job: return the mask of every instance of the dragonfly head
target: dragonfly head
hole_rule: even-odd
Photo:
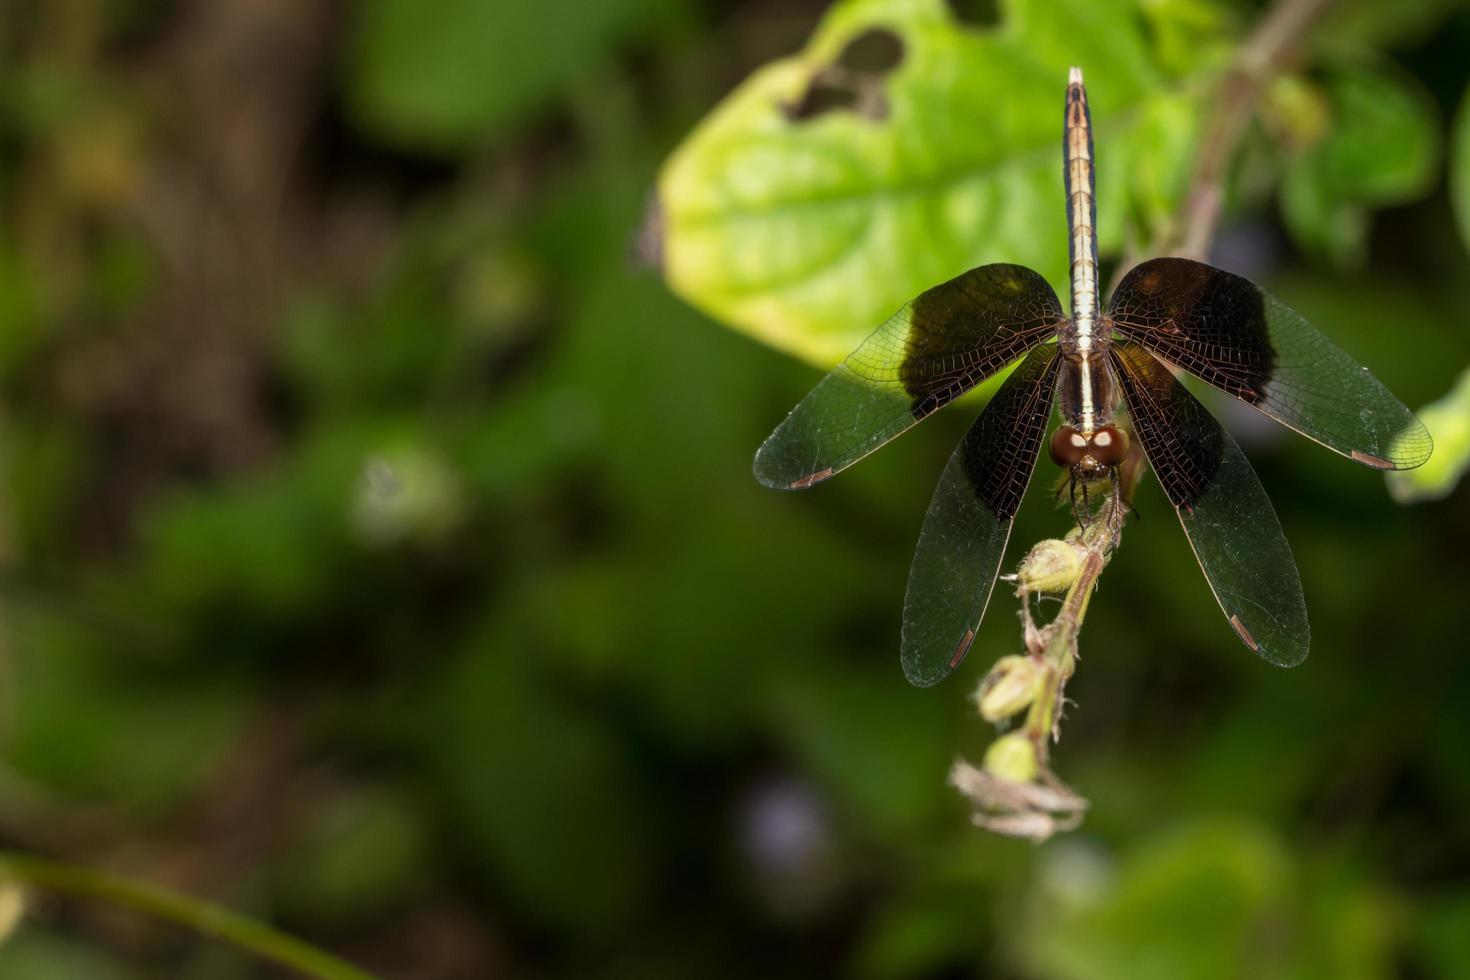
[[[1076,479],[1086,481],[1101,478],[1109,470],[1121,463],[1128,454],[1129,440],[1127,432],[1109,423],[1090,432],[1083,432],[1071,426],[1063,425],[1056,430],[1050,442],[1050,455],[1058,466],[1069,470]]]

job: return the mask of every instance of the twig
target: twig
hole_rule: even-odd
[[[1253,114],[1258,98],[1285,56],[1298,45],[1310,24],[1328,8],[1334,0],[1282,0],[1271,9],[1237,53],[1233,63],[1221,81],[1219,101],[1200,142],[1185,207],[1184,218],[1175,253],[1204,261],[1222,211],[1226,174]]]
[[[1088,802],[1069,789],[1047,766],[1050,744],[1057,739],[1066,686],[1077,660],[1078,637],[1092,593],[1119,540],[1141,465],[1135,459],[1115,474],[1116,487],[1076,531],[1065,539],[1041,542],[1024,559],[1017,577],[1027,655],[1002,658],[982,685],[977,695],[982,715],[996,722],[1024,709],[1027,713],[1021,730],[993,742],[980,769],[960,759],[952,767],[949,780],[975,807],[972,819],[979,826],[996,833],[1038,842],[1079,825]],[[1066,595],[1054,620],[1038,630],[1028,608],[1032,595],[1066,588]]]
[[[151,915],[231,943],[255,955],[319,980],[374,980],[373,976],[311,945],[228,909],[161,887],[86,868],[23,855],[0,853],[0,884],[10,882],[55,892],[104,901]]]
[[[1059,613],[1041,634],[1045,644],[1042,657],[1049,668],[1046,684],[1028,712],[1024,728],[1036,749],[1038,760],[1044,767],[1049,753],[1049,742],[1056,740],[1066,682],[1074,671],[1080,630],[1091,595],[1121,536],[1122,527],[1128,508],[1118,493],[1109,495],[1096,518],[1080,536],[1082,557],[1076,580],[1069,588]],[[1024,581],[1018,591],[1024,604],[1028,599]]]

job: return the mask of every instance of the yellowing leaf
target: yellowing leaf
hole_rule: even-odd
[[[1002,20],[995,28],[976,29],[957,22],[944,0],[849,0],[833,7],[803,51],[758,71],[709,116],[667,162],[659,181],[665,275],[674,291],[699,308],[766,343],[821,365],[834,364],[894,310],[924,289],[982,263],[1004,261],[1033,266],[1059,288],[1066,279],[1067,245],[1060,151],[1063,97],[1069,65],[1085,71],[1096,131],[1100,247],[1105,254],[1119,251],[1128,224],[1135,240],[1147,240],[1183,193],[1212,67],[1186,79],[1161,67],[1150,48],[1144,9],[1162,6],[1133,0],[1015,0],[1002,6]],[[1189,27],[1201,39],[1197,65],[1218,66],[1223,48],[1227,18],[1193,17]],[[862,61],[862,46],[891,56]]]
[[[1412,470],[1387,473],[1386,477],[1391,496],[1400,503],[1412,503],[1443,498],[1452,492],[1470,465],[1470,369],[1463,373],[1454,387],[1441,399],[1419,410],[1418,415],[1434,438],[1434,453],[1424,465]]]

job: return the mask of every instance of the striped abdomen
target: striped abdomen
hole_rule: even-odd
[[[1090,114],[1081,69],[1073,67],[1069,75],[1064,115],[1064,178],[1067,202],[1073,329],[1073,337],[1063,339],[1063,352],[1072,356],[1073,369],[1064,372],[1062,408],[1065,415],[1070,400],[1078,415],[1072,422],[1087,432],[1110,418],[1112,391],[1095,390],[1108,370],[1098,327],[1099,297],[1093,145]],[[1066,379],[1069,374],[1077,387],[1071,399],[1067,398]]]
[[[1073,67],[1070,74],[1066,98],[1064,136],[1064,174],[1068,208],[1070,268],[1072,292],[1072,313],[1078,329],[1078,347],[1085,350],[1091,346],[1092,330],[1098,311],[1097,250],[1095,232],[1096,214],[1091,121],[1081,70]]]

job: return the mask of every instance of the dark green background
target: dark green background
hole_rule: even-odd
[[[1000,596],[959,676],[927,692],[904,684],[896,644],[908,560],[936,476],[975,408],[948,411],[834,483],[802,496],[764,492],[749,475],[752,451],[818,374],[694,313],[629,257],[659,163],[709,108],[756,66],[799,48],[824,6],[807,0],[544,0],[540,3],[71,0],[0,8],[0,836],[5,844],[173,885],[248,910],[392,977],[1446,977],[1470,975],[1470,667],[1465,632],[1469,497],[1406,509],[1390,502],[1380,476],[1249,416],[1226,415],[1270,492],[1297,557],[1314,627],[1311,659],[1288,672],[1252,659],[1222,619],[1163,498],[1151,481],[1090,611],[1056,769],[1094,803],[1083,830],[1038,848],[981,834],[944,780],[955,755],[977,756],[992,735],[965,697],[992,660],[1019,647],[1011,602]],[[1469,265],[1441,178],[1428,198],[1375,215],[1365,267],[1349,270],[1294,253],[1270,208],[1236,214],[1219,246],[1363,361],[1411,406],[1438,398],[1470,359]],[[42,899],[0,953],[3,978],[237,978],[274,975],[215,945],[94,906]],[[1437,9],[1385,45],[1450,120],[1465,88],[1470,12]],[[1020,546],[1066,529],[1067,515],[1048,507],[1044,464],[1013,539]]]

